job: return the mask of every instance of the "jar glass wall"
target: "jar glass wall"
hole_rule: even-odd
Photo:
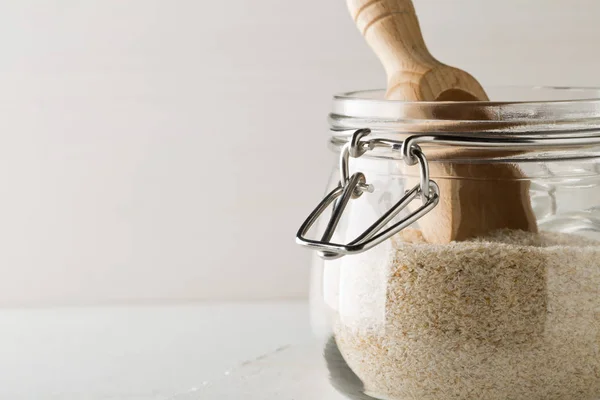
[[[423,227],[435,225],[437,216],[434,212],[366,252],[330,260],[314,256],[311,287],[311,311],[315,333],[322,338],[333,384],[350,398],[406,399],[596,399],[600,397],[600,156],[597,145],[566,144],[555,148],[501,149],[475,149],[454,159],[436,159],[436,148],[423,146],[431,167],[431,179],[441,185],[474,180],[473,169],[502,164],[520,171],[519,176],[478,180],[481,189],[527,185],[527,201],[535,214],[538,232],[502,229],[450,244],[429,243],[423,234]],[[458,131],[462,135],[512,135],[524,137],[595,137],[600,126],[600,106],[594,90],[537,89],[511,89],[515,98],[549,97],[554,101],[473,104],[460,111],[455,104],[433,106],[383,101],[379,92],[368,92],[336,97],[331,118],[333,148],[337,150],[348,138],[347,130],[371,128],[376,136],[404,140],[408,135]],[[363,232],[419,181],[419,166],[408,166],[394,151],[384,150],[350,159],[350,170],[362,172],[375,190],[349,202],[330,241],[346,244]],[[333,171],[327,191],[339,185],[339,171]],[[466,166],[445,175],[441,164]],[[486,118],[477,117],[469,107],[485,107]],[[315,230],[322,232],[328,219],[324,215]],[[499,196],[494,207],[502,207],[508,200]]]

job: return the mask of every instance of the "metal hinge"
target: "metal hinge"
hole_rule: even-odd
[[[429,176],[429,169],[426,157],[418,145],[407,140],[403,142],[376,138],[370,140],[366,138],[370,133],[370,129],[361,129],[354,132],[350,141],[343,146],[340,157],[340,172],[341,178],[338,186],[329,193],[310,214],[299,229],[296,238],[297,243],[318,251],[319,256],[324,259],[334,259],[347,255],[360,253],[368,250],[391,237],[416,221],[433,209],[439,202],[439,187]],[[351,200],[360,197],[365,192],[373,192],[373,186],[367,183],[365,175],[360,172],[349,173],[349,157],[358,158],[368,151],[381,147],[385,147],[402,151],[403,159],[408,166],[418,164],[420,168],[420,183],[406,192],[404,196],[392,207],[355,239],[346,244],[338,244],[330,241],[346,207]],[[317,220],[332,203],[334,204],[332,213],[324,232],[320,240],[307,239],[306,235]],[[417,199],[421,199],[421,205],[407,216],[387,228],[386,225],[412,202]]]

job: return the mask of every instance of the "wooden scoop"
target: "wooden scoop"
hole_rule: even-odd
[[[435,209],[419,221],[424,238],[431,243],[445,243],[484,235],[494,230],[506,228],[537,232],[537,226],[529,198],[529,183],[517,165],[496,163],[490,164],[457,163],[450,161],[465,155],[468,150],[436,151],[435,158],[448,162],[430,162],[430,171],[440,188],[440,202]],[[388,81],[386,97],[391,100],[416,101],[488,101],[487,95],[479,83],[469,73],[439,62],[430,54],[423,39],[417,17],[411,0],[347,0],[349,9],[359,29],[379,58],[386,70]]]

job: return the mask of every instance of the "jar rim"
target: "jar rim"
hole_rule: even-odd
[[[486,92],[490,93],[490,98],[496,100],[482,101],[414,101],[392,100],[385,99],[385,89],[369,89],[346,92],[335,94],[332,98],[342,100],[356,100],[379,101],[388,103],[405,104],[433,105],[448,104],[482,104],[491,105],[524,104],[562,103],[594,101],[600,101],[600,87],[592,86],[531,86],[509,85],[494,85],[490,86],[486,86]]]
[[[354,130],[368,128],[375,134],[389,139],[402,140],[410,136],[437,135],[448,137],[459,135],[474,138],[484,138],[490,142],[490,151],[499,148],[494,138],[499,141],[512,138],[519,140],[549,138],[559,138],[565,142],[565,146],[550,151],[552,158],[557,157],[557,151],[563,151],[558,158],[572,158],[600,156],[600,87],[554,87],[492,86],[485,89],[494,101],[477,101],[411,102],[385,99],[385,90],[367,90],[342,93],[334,96],[332,112],[328,115],[333,144],[340,144],[346,141]],[[595,150],[574,154],[573,150],[591,149]],[[565,147],[570,147],[572,151],[565,153]],[[531,144],[527,153],[531,157]],[[567,146],[571,140],[573,145]]]

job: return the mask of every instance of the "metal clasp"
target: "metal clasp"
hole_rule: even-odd
[[[296,243],[317,250],[320,257],[324,259],[333,259],[352,254],[357,254],[368,250],[381,243],[416,221],[433,209],[439,202],[439,187],[429,176],[429,168],[425,155],[417,144],[408,139],[404,142],[381,139],[365,139],[370,133],[370,129],[361,129],[354,132],[350,141],[343,146],[340,157],[340,183],[317,206],[303,223],[296,235]],[[404,161],[408,165],[420,164],[420,183],[405,193],[403,197],[360,235],[349,243],[343,244],[332,243],[331,240],[344,211],[350,200],[360,197],[364,192],[373,192],[374,188],[367,183],[365,175],[359,171],[350,175],[349,168],[349,157],[356,158],[377,147],[387,147],[402,151]],[[306,238],[307,233],[323,213],[333,203],[333,209],[330,219],[320,240],[313,240]],[[406,217],[386,228],[389,222],[393,219],[413,201],[418,198],[422,201],[421,205]]]

